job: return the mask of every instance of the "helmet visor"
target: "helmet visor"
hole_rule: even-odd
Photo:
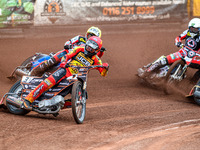
[[[97,36],[95,34],[89,33],[87,36],[88,39],[93,36]]]
[[[94,53],[95,51],[96,50],[90,47],[91,46],[86,45],[86,50],[91,53]]]
[[[90,40],[86,42],[86,50],[91,53],[94,53],[95,51],[96,49],[97,51],[99,47],[98,47],[97,43],[91,40]]]
[[[193,33],[199,33],[200,30],[198,29],[200,28],[190,27],[190,32]]]

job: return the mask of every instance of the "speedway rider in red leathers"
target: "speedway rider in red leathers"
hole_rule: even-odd
[[[157,68],[159,68],[168,64],[170,65],[171,64],[178,60],[179,60],[186,55],[187,55],[187,53],[182,46],[182,40],[185,40],[185,46],[186,46],[195,51],[200,52],[200,19],[198,18],[194,18],[189,22],[188,27],[188,29],[186,30],[180,35],[175,39],[175,45],[178,47],[182,47],[179,51],[172,54],[166,56],[162,56],[152,63],[147,65],[148,66],[144,66],[145,70],[144,70],[141,68],[138,69],[138,75],[141,76],[145,73],[143,72],[150,72],[156,69]],[[193,59],[190,66],[195,68],[200,69],[200,60],[196,59]]]
[[[43,93],[52,87],[57,84],[62,80],[74,74],[73,69],[69,67],[66,67],[67,64],[70,65],[86,66],[95,65],[102,65],[105,67],[101,68],[97,68],[102,76],[106,76],[108,71],[109,65],[106,63],[102,63],[98,56],[96,55],[100,50],[102,46],[102,41],[99,37],[95,36],[91,36],[86,42],[86,43],[84,47],[77,47],[70,53],[65,55],[64,57],[64,61],[61,62],[60,66],[56,71],[43,81],[23,99],[24,101],[22,104],[22,108],[29,110],[33,110],[32,109],[31,103],[35,100]],[[62,57],[58,60],[61,61]]]
[[[43,62],[39,64],[39,65],[32,69],[31,73],[29,74],[32,76],[36,76],[42,74],[48,69],[52,66],[58,63],[60,59],[61,58],[68,53],[70,53],[75,47],[80,46],[84,46],[86,42],[86,40],[90,38],[92,36],[96,36],[101,38],[101,30],[97,27],[91,26],[87,31],[85,37],[80,35],[77,36],[67,41],[64,46],[64,50],[62,50],[53,55],[50,59]],[[97,54],[98,57],[101,58],[103,56],[105,49],[103,46],[100,51]]]

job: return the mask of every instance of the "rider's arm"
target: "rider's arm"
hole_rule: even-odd
[[[80,42],[84,42],[85,44],[86,40],[85,42],[85,37],[84,37],[80,35],[77,36],[67,41],[64,46],[65,49],[71,49],[72,47],[72,45],[76,44],[75,45]]]
[[[95,68],[100,72],[101,76],[106,76],[108,72],[109,65],[106,63],[101,64],[103,63],[102,62],[98,57],[99,56],[94,56],[93,60],[94,58],[94,65],[101,65],[105,66],[103,68],[101,67]]]
[[[101,49],[97,54],[97,55],[100,59],[104,54],[104,50],[105,52],[106,50],[103,46]]]
[[[65,62],[66,62],[70,59],[78,54],[78,52],[83,51],[84,53],[84,48],[78,47],[76,48],[72,51],[72,52],[65,55]]]
[[[175,39],[175,45],[178,47],[180,47],[182,43],[182,40],[186,38],[188,31],[189,30],[185,30],[184,32],[177,37]]]
[[[69,51],[65,49],[63,50],[62,50],[53,55],[54,59],[55,57],[56,62],[60,62],[63,56],[65,56],[68,52]]]
[[[60,65],[60,67],[65,68],[66,68],[66,66],[68,62],[68,60],[69,60],[73,57],[77,55],[80,51],[84,51],[84,48],[76,47],[78,48],[75,48],[72,52],[67,54],[63,57],[64,59],[64,60]]]
[[[100,51],[97,53],[97,56],[100,58],[103,56],[104,52]]]

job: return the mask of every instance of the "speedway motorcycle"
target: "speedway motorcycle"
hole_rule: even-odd
[[[32,69],[41,63],[46,60],[49,60],[54,54],[55,53],[50,53],[49,55],[41,53],[37,53],[32,56],[31,56],[24,61],[20,66],[16,67],[10,76],[8,77],[7,78],[14,81],[18,80],[22,78],[22,76],[27,75],[29,75]],[[59,66],[59,63],[58,65],[51,68],[49,68],[51,69],[46,71],[48,72],[52,72],[56,70]],[[38,76],[40,76],[43,74],[38,74]]]
[[[100,65],[82,67],[74,65],[76,66],[67,66],[72,68],[76,73],[69,77],[63,80],[59,83],[44,93],[36,100],[32,104],[34,111],[40,114],[51,114],[55,117],[59,115],[59,110],[67,108],[72,108],[73,117],[77,124],[83,123],[85,117],[87,93],[86,89],[87,83],[87,75],[90,69],[94,69],[98,67],[104,67]],[[28,75],[34,66],[52,56],[38,53],[24,61],[21,66],[17,67],[9,78],[11,79],[16,78],[20,79],[11,87],[9,92],[4,95],[0,102],[0,106],[6,107],[3,103],[6,99],[6,106],[11,113],[19,115],[25,115],[31,111],[26,110],[22,108],[22,102],[24,102],[17,98],[24,98],[34,89],[46,78],[51,74],[51,71],[55,70],[58,66],[53,67],[49,72],[45,72],[41,77],[33,76]],[[67,99],[64,98],[71,93],[71,98]],[[15,100],[8,98],[12,96],[16,98]]]
[[[50,54],[36,53],[32,56],[28,57],[21,65],[15,68],[15,69],[9,77],[6,77],[9,79],[13,81],[15,81],[22,78],[23,75],[28,75],[30,74],[32,69],[37,66],[44,61],[48,60],[56,53],[51,52]],[[55,71],[59,66],[60,64],[61,63],[57,64],[57,67],[55,66],[51,68],[48,70],[47,71],[47,72],[51,72]],[[74,48],[78,47],[78,45],[71,45],[73,46],[69,49],[68,50],[70,54],[71,50],[72,52]],[[41,76],[43,73],[42,74],[38,74],[37,76]],[[80,44],[82,45],[79,45],[80,46],[84,46],[84,44]]]
[[[170,65],[166,65],[162,67],[158,68],[151,72],[142,72],[142,75],[140,71],[138,75],[142,80],[143,80],[151,84],[162,88],[165,94],[170,94],[172,89],[173,90],[174,90],[173,87],[177,87],[182,80],[186,78],[187,75],[186,74],[188,67],[194,68],[191,65],[192,60],[195,58],[195,59],[199,57],[200,59],[200,54],[199,54],[188,47],[183,45],[182,45],[184,49],[187,54],[179,60],[175,61],[174,63]],[[150,66],[145,66],[144,70],[149,67],[151,67],[152,64],[148,65]]]

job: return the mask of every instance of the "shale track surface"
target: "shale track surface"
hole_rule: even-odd
[[[91,71],[88,80],[88,92],[89,98],[87,102],[86,118],[83,124],[77,125],[73,119],[72,113],[71,109],[62,110],[59,116],[55,118],[51,115],[43,115],[32,112],[25,116],[19,116],[11,114],[6,110],[0,108],[0,150],[25,150],[29,149],[34,150],[55,150],[94,150],[107,149],[114,150],[199,150],[200,137],[200,107],[195,104],[192,100],[184,97],[192,86],[188,83],[186,88],[180,93],[178,92],[173,95],[166,95],[159,89],[153,88],[142,83],[138,79],[136,75],[138,68],[154,60],[160,56],[169,54],[178,50],[174,45],[174,39],[187,28],[187,23],[147,23],[143,24],[129,24],[97,25],[102,31],[103,44],[107,50],[101,61],[110,63],[110,69],[107,77],[101,77],[97,71]],[[27,58],[37,52],[47,53],[56,52],[62,49],[65,41],[79,34],[84,35],[86,30],[91,26],[85,25],[77,26],[63,26],[51,27],[18,29],[13,30],[1,29],[0,34],[0,94],[1,98],[9,90],[13,83],[6,78],[10,75],[14,68]]]

